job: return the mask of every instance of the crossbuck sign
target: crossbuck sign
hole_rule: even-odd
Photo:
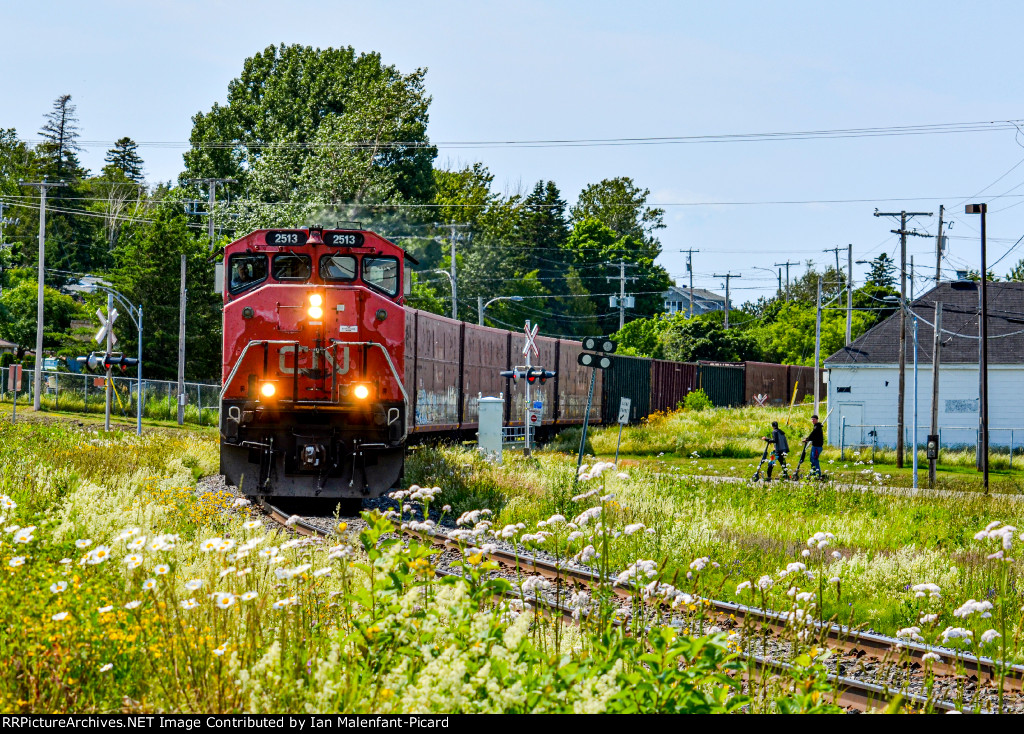
[[[535,343],[535,339],[538,333],[539,328],[539,324],[535,325],[531,329],[528,321],[524,329],[526,338],[523,353],[524,357],[529,355],[532,350],[533,356],[539,356],[539,351]]]
[[[110,310],[109,318],[103,314],[102,309],[97,309],[96,313],[100,323],[101,327],[94,338],[97,343],[102,344],[105,340],[109,330],[111,339],[111,345],[116,345],[118,341],[116,335],[112,332],[113,325],[119,315],[118,311],[115,309]]]

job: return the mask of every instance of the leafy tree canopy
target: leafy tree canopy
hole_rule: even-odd
[[[34,349],[37,329],[37,306],[38,286],[34,281],[24,280],[14,287],[5,289],[0,299],[0,337],[19,345],[19,358],[27,349]],[[49,287],[44,287],[44,349],[56,349],[67,339],[72,319],[81,318],[85,310],[71,298]]]

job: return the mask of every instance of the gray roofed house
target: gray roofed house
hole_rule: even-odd
[[[698,315],[714,311],[723,311],[725,307],[725,298],[708,290],[696,288],[691,290],[685,286],[673,286],[663,293],[663,299],[664,309],[667,314],[673,314],[679,312],[689,314],[691,297],[693,302],[693,314]]]
[[[918,368],[917,387],[918,441],[923,445],[929,431],[932,387],[933,327],[936,303],[942,303],[942,327],[939,360],[939,426],[943,446],[976,444],[979,407],[979,293],[975,284],[945,282],[912,301],[907,318],[905,390],[905,444],[910,447],[914,412],[914,314],[918,320],[917,353]],[[824,366],[828,371],[828,432],[830,444],[893,446],[896,441],[900,317],[898,312],[824,360]],[[1024,443],[1024,283],[988,283],[988,333],[990,445],[994,446]]]

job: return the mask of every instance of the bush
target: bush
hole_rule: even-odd
[[[5,368],[12,364],[16,361],[14,353],[6,352],[0,355],[0,368]]]
[[[686,397],[684,403],[685,410],[700,411],[712,407],[712,403],[709,397],[703,389],[698,389],[689,393]]]

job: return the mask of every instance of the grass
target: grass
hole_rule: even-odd
[[[766,683],[749,694],[738,691],[736,646],[706,626],[700,600],[687,600],[682,610],[691,620],[683,631],[654,625],[638,591],[630,614],[613,613],[608,585],[571,599],[580,616],[575,624],[531,610],[531,587],[525,584],[517,601],[499,601],[513,582],[488,576],[491,567],[471,546],[486,528],[481,516],[464,524],[462,577],[434,575],[434,549],[413,540],[403,543],[389,534],[394,526],[375,513],[364,513],[366,524],[358,533],[341,525],[333,543],[315,545],[266,526],[227,492],[196,493],[196,479],[216,472],[217,443],[208,433],[156,430],[140,437],[120,432],[105,434],[66,422],[9,424],[0,422],[0,576],[0,652],[7,664],[0,682],[0,710],[13,713],[268,712],[432,713],[437,712],[632,712],[827,711],[821,649],[808,647],[789,680]],[[467,503],[479,495],[496,504],[508,496],[507,473],[495,472],[490,485],[476,479],[480,467],[459,453],[463,465],[436,500]],[[537,475],[523,489],[536,505],[555,483],[568,493],[567,472],[551,460],[551,470],[539,475],[524,463],[518,476]],[[453,467],[448,453],[429,450],[414,461],[422,474]],[[621,557],[631,535],[600,540],[605,559]],[[682,600],[673,587],[658,586],[664,598]],[[659,580],[658,570],[645,568],[639,578]],[[513,513],[515,503],[505,500],[502,513]],[[566,537],[561,524],[551,537]]]

